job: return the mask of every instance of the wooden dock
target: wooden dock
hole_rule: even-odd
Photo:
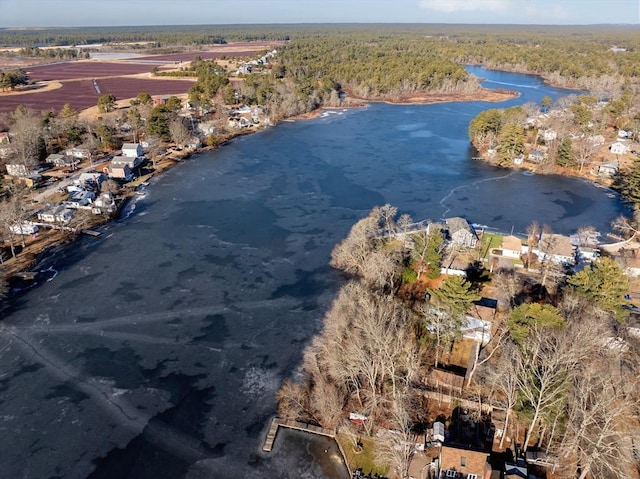
[[[94,237],[97,237],[101,235],[101,232],[93,230],[87,229],[82,230],[82,232],[83,234]]]
[[[280,427],[284,427],[305,432],[326,436],[334,439],[336,435],[336,430],[323,428],[315,425],[292,420],[284,420],[277,417],[272,418],[270,427],[265,439],[263,447],[263,451],[267,452],[271,452],[279,426]]]

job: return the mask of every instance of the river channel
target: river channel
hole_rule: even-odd
[[[13,308],[0,324],[0,476],[4,478],[322,478],[341,479],[346,476],[334,443],[296,433],[279,432],[273,453],[263,455],[261,447],[269,418],[276,413],[275,394],[283,379],[295,375],[305,345],[320,328],[323,317],[343,279],[327,266],[331,249],[373,206],[390,203],[417,219],[464,216],[471,222],[504,231],[522,232],[532,220],[550,225],[554,232],[569,233],[587,224],[605,232],[611,220],[625,210],[620,201],[585,181],[497,169],[475,160],[467,138],[467,123],[482,110],[567,95],[567,91],[550,88],[535,77],[473,69],[491,87],[518,90],[522,96],[506,103],[455,103],[418,106],[372,105],[367,109],[326,112],[318,119],[288,123],[236,140],[221,149],[186,161],[157,179],[127,207],[122,219],[105,226],[99,238],[83,238],[40,264],[47,280],[16,297]]]

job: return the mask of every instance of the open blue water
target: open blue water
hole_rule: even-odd
[[[229,146],[187,161],[152,182],[145,195],[130,204],[123,219],[105,226],[102,237],[82,240],[39,265],[49,280],[19,295],[11,312],[0,324],[0,476],[10,478],[341,478],[345,475],[332,442],[293,433],[280,433],[273,454],[262,454],[261,447],[268,419],[277,412],[274,396],[282,380],[296,373],[304,346],[317,331],[342,279],[327,266],[331,249],[371,207],[389,202],[418,219],[462,215],[472,222],[519,233],[533,220],[550,225],[555,232],[568,233],[588,223],[605,232],[611,220],[624,210],[622,203],[584,181],[496,169],[471,159],[474,155],[467,138],[467,123],[484,108],[506,106],[569,93],[544,86],[537,77],[481,71],[489,86],[521,90],[522,97],[503,104],[455,103],[421,106],[373,105],[363,110],[329,111],[316,120],[288,123],[232,142]]]

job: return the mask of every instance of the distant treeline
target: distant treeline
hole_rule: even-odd
[[[163,45],[185,45],[222,44],[232,41],[262,41],[285,40],[289,38],[283,29],[266,26],[254,27],[228,26],[198,26],[139,26],[105,27],[62,28],[48,29],[0,29],[0,45],[8,47],[61,46],[86,45],[125,42],[157,42]]]

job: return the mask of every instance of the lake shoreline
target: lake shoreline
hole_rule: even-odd
[[[222,148],[237,138],[277,126],[282,122],[290,122],[315,119],[320,117],[324,111],[368,108],[370,104],[381,103],[400,106],[421,105],[455,102],[500,102],[519,97],[519,92],[481,88],[473,93],[428,93],[410,96],[400,100],[368,99],[347,96],[340,106],[321,106],[312,111],[277,120],[272,124],[252,129],[232,131],[217,144],[212,146],[203,146],[191,150],[175,151],[169,156],[150,158],[157,166],[151,173],[142,176],[127,185],[126,189],[118,199],[119,208],[116,214],[105,217],[95,217],[85,229],[100,228],[113,221],[121,219],[120,212],[137,192],[141,184],[171,169],[178,164],[194,156]],[[37,236],[47,236],[31,242],[25,250],[29,249],[28,253],[22,252],[16,257],[6,260],[4,268],[9,285],[23,284],[18,277],[27,273],[37,272],[38,265],[42,263],[56,247],[71,247],[83,234],[81,230],[63,235],[53,228]],[[19,293],[23,289],[19,287],[16,292],[11,287],[5,298],[5,303],[9,303],[15,293]],[[31,284],[38,285],[37,274]]]

